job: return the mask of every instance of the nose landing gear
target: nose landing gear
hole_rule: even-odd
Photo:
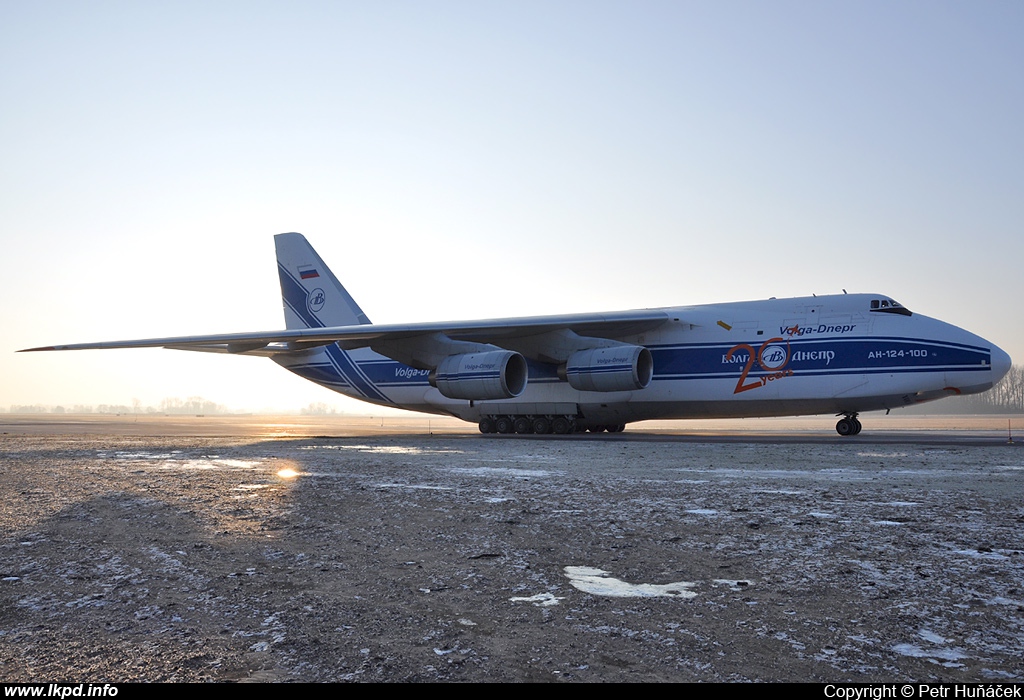
[[[838,434],[845,437],[859,434],[863,426],[858,419],[856,413],[841,414],[845,416],[836,423],[836,430]]]

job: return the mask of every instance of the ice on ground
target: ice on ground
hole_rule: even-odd
[[[169,459],[174,459],[181,452],[176,450],[171,452],[165,452],[158,453],[143,451],[132,452],[120,451],[115,452],[115,458],[121,460],[146,460]],[[107,456],[106,453],[99,453],[99,456],[104,458]]]
[[[541,593],[533,596],[523,597],[515,597],[509,598],[510,602],[525,602],[532,603],[539,607],[547,607],[556,605],[565,597],[557,597],[550,593]]]
[[[611,577],[609,572],[593,567],[567,566],[564,570],[572,585],[579,590],[591,594],[612,597],[665,597],[694,598],[697,594],[689,589],[697,585],[693,582],[677,582],[666,584],[633,584]]]
[[[509,453],[505,452],[503,456],[491,456],[484,458],[472,458],[467,461],[492,463],[511,462],[519,464],[526,463],[558,463],[562,458],[557,455],[534,453]]]
[[[451,487],[438,486],[434,485],[416,484],[387,483],[376,484],[376,488],[396,488],[417,489],[426,490],[447,491],[452,490]]]
[[[503,468],[477,467],[479,468],[452,468],[448,470],[452,473],[484,477],[501,476],[518,477],[543,478],[551,476],[553,472],[545,470],[531,470],[525,469]]]
[[[963,650],[954,648],[925,649],[919,646],[907,643],[893,645],[893,651],[900,655],[931,660],[934,663],[939,663],[938,659],[947,662],[955,661],[969,657]]]
[[[933,644],[943,644],[947,642],[945,638],[932,631],[926,629],[922,629],[917,633],[922,639]]]
[[[1008,557],[1000,553],[991,551],[980,551],[976,549],[962,549],[958,550],[953,550],[953,553],[967,556],[977,558],[996,560],[1008,559]]]

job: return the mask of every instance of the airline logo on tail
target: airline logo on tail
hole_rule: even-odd
[[[320,288],[316,288],[309,292],[307,296],[307,307],[310,312],[313,313],[319,312],[324,306],[326,298],[324,291]]]

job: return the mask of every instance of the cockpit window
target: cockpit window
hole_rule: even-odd
[[[891,313],[907,316],[912,316],[912,312],[894,300],[882,298],[883,299],[872,299],[870,303],[871,311],[874,312]]]

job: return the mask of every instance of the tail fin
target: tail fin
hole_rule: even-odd
[[[371,322],[301,233],[283,233],[275,236],[276,253],[283,300],[286,329],[295,329],[353,325],[370,323]]]

